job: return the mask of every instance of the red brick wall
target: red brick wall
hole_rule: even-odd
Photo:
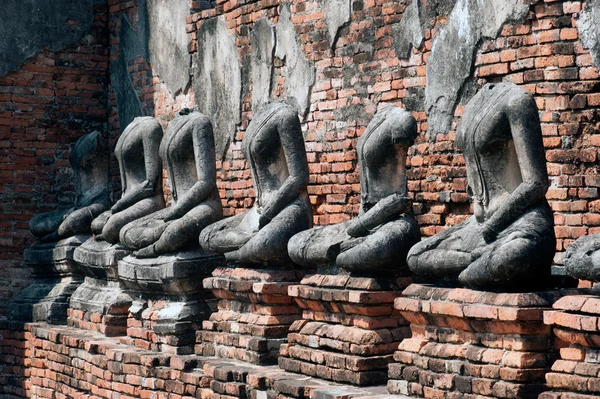
[[[293,0],[293,21],[306,56],[316,66],[316,81],[312,90],[310,110],[303,125],[311,174],[309,190],[317,224],[337,223],[357,214],[360,196],[355,146],[357,137],[362,133],[379,104],[389,102],[410,108],[419,122],[420,137],[409,152],[409,187],[424,235],[430,235],[461,221],[472,211],[466,192],[464,160],[454,147],[454,130],[438,136],[434,143],[426,139],[427,121],[422,104],[431,39],[445,22],[445,18],[435,18],[423,44],[405,61],[395,57],[391,25],[400,20],[407,5],[393,0],[355,0],[352,21],[342,29],[334,52],[329,47],[321,1]],[[135,29],[138,24],[138,2],[131,0],[108,0],[108,10],[98,6],[93,40],[60,52],[43,51],[16,71],[0,79],[0,190],[4,209],[0,214],[0,297],[9,297],[26,282],[28,271],[22,268],[22,250],[33,241],[27,230],[27,221],[35,214],[69,202],[72,197],[67,146],[85,132],[107,126],[113,145],[121,129],[113,88],[107,82],[109,63],[120,55],[119,30],[123,14]],[[600,103],[598,71],[587,49],[582,48],[575,22],[584,2],[539,1],[530,7],[530,17],[522,24],[508,24],[497,39],[483,42],[477,52],[477,65],[472,69],[478,84],[509,79],[533,93],[540,107],[550,176],[553,184],[547,195],[556,213],[557,250],[562,251],[570,241],[582,235],[599,231],[597,156],[600,141],[598,108]],[[237,40],[245,76],[249,75],[248,56],[250,48],[249,30],[256,19],[264,16],[277,23],[280,0],[218,0],[216,9],[195,13],[187,20],[192,54],[197,50],[196,31],[203,21],[215,15],[223,16]],[[252,205],[253,190],[249,172],[240,150],[241,139],[252,113],[248,78],[243,81],[243,122],[223,161],[219,163],[219,188],[228,216]],[[138,58],[127,64],[134,87],[146,113],[155,115],[165,128],[178,110],[195,104],[192,88],[173,97],[146,59]],[[272,95],[274,99],[284,98],[285,62],[276,58]],[[112,170],[115,191],[119,190],[118,171],[113,157]],[[457,107],[455,122],[459,122],[462,106]]]
[[[28,223],[32,216],[38,213],[72,205],[74,197],[74,186],[69,161],[69,145],[86,133],[96,130],[106,131],[106,93],[108,58],[107,6],[96,6],[93,30],[79,44],[57,52],[45,50],[28,60],[16,70],[0,78],[0,298],[9,298],[28,284],[29,271],[23,265],[23,250],[34,240],[28,230]],[[6,300],[0,302],[0,316],[5,314]]]
[[[409,154],[409,189],[415,200],[414,206],[424,235],[431,235],[465,219],[472,211],[466,192],[466,174],[463,157],[454,146],[455,126],[460,120],[462,106],[457,107],[452,132],[438,135],[434,143],[426,139],[427,120],[422,103],[426,76],[426,61],[430,53],[432,38],[446,19],[438,17],[425,33],[425,40],[418,50],[414,48],[408,60],[399,60],[394,51],[391,24],[399,21],[406,6],[403,2],[384,0],[355,1],[351,24],[342,29],[335,53],[329,49],[321,2],[314,0],[292,0],[293,22],[306,55],[316,66],[316,82],[312,91],[311,104],[304,128],[311,174],[309,191],[314,208],[316,224],[337,223],[358,214],[359,182],[355,149],[356,141],[381,102],[409,106],[419,122],[420,135]],[[534,94],[540,111],[552,187],[547,195],[556,214],[557,251],[562,251],[573,240],[582,235],[600,232],[600,201],[596,201],[600,184],[596,165],[600,134],[600,77],[588,50],[582,48],[575,22],[584,1],[535,1],[525,24],[507,24],[497,39],[484,41],[479,48],[473,73],[478,85],[491,81],[510,80]],[[258,18],[266,16],[275,24],[278,18],[277,7],[282,1],[229,1],[219,1],[216,9],[195,14],[187,21],[192,40],[204,20],[215,15],[223,15],[237,40],[241,55],[250,53],[249,29]],[[243,162],[239,143],[251,114],[251,93],[244,87],[243,125],[221,166],[219,186],[228,215],[251,203],[246,199],[251,193],[247,164]],[[274,99],[283,97],[282,61],[276,59],[275,85],[272,92]],[[361,43],[373,45],[373,53],[363,50]]]

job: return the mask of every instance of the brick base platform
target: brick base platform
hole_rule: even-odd
[[[147,299],[134,301],[127,319],[126,336],[121,338],[121,342],[143,349],[171,354],[188,355],[193,354],[196,343],[196,331],[200,330],[202,321],[216,308],[216,301],[202,297],[191,297],[184,299],[180,297],[171,298],[167,297],[159,300]],[[170,321],[176,319],[180,321]]]
[[[412,338],[403,340],[394,356],[396,362],[390,365],[388,387],[391,393],[422,397],[457,398],[468,395],[475,395],[479,398],[537,398],[540,393],[546,390],[545,375],[549,371],[557,351],[554,345],[550,326],[543,324],[543,310],[549,310],[554,302],[563,296],[577,294],[578,290],[559,290],[534,293],[502,294],[464,289],[438,288],[414,283],[403,292],[404,297],[396,299],[395,307],[411,324]]]
[[[293,322],[301,318],[300,311],[288,294],[288,287],[299,282],[305,273],[295,270],[264,270],[229,267],[216,268],[211,277],[204,280],[204,289],[210,289],[219,300],[218,311],[213,313],[208,320],[203,322],[201,331],[197,332],[200,343],[196,348],[196,353],[205,356],[216,356],[222,358],[235,359],[254,364],[276,364],[280,345],[286,342],[289,329]]]
[[[84,282],[76,290],[70,298],[69,304],[67,324],[79,328],[102,332],[108,336],[126,335],[128,309],[131,305],[132,298],[124,292],[124,285],[118,281],[118,262],[131,253],[119,244],[112,244],[90,238],[74,251],[74,260],[77,269],[86,276]]]
[[[388,279],[331,274],[314,274],[304,278],[299,285],[290,286],[289,294],[303,311],[302,319],[294,323],[288,336],[289,343],[281,346],[279,364],[282,369],[324,379],[348,383],[361,386],[381,384],[387,380],[387,366],[393,359],[393,354],[402,340],[410,335],[408,324],[393,307],[394,299],[400,296],[403,289],[412,282],[411,278]]]
[[[156,258],[138,258],[127,256],[118,262],[119,280],[127,287],[127,292],[133,299],[127,322],[127,336],[121,340],[139,347],[174,354],[194,354],[196,331],[201,329],[202,323],[214,310],[214,298],[210,290],[203,289],[202,284],[203,279],[210,276],[215,268],[223,265],[225,260],[223,256],[209,254],[197,247],[196,249],[161,255]]]
[[[560,358],[553,363],[552,370],[546,376],[546,380],[549,390],[541,395],[539,399],[585,399],[598,398],[600,394],[600,297],[589,295],[565,296],[553,304],[553,310],[544,312],[544,322],[551,326],[556,337],[561,341]]]
[[[341,399],[383,399],[390,397],[383,386],[359,389],[283,371],[276,366],[259,366],[232,360],[226,360],[196,356],[170,355],[146,350],[123,344],[119,338],[106,337],[99,333],[62,326],[53,326],[43,323],[17,324],[0,321],[0,397],[8,399],[29,397],[44,398],[79,398],[92,399],[109,398],[130,399],[139,398],[150,399],[235,399],[284,399],[288,398]]]

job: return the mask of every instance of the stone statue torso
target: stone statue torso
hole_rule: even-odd
[[[394,123],[396,118],[388,118],[388,114],[395,108],[390,107],[376,114],[370,128],[359,138],[357,145],[357,151],[361,176],[361,213],[367,211],[382,199],[394,194],[404,195],[406,191],[406,177],[403,153],[406,154],[406,148],[397,148],[392,128],[388,128],[387,124]],[[405,111],[400,112],[411,115]]]
[[[258,208],[268,204],[273,194],[277,192],[289,175],[283,150],[277,128],[278,119],[276,114],[285,106],[280,103],[274,103],[263,108],[256,116],[249,125],[242,142],[243,152],[249,164],[254,181]]]
[[[166,165],[171,187],[174,202],[185,195],[192,186],[196,183],[198,179],[194,149],[193,136],[192,138],[193,131],[186,127],[194,121],[194,116],[177,118],[172,122],[174,126],[167,130],[167,135],[162,139],[160,147],[160,157]]]
[[[128,126],[118,139],[115,149],[115,155],[119,165],[122,184],[122,191],[123,195],[127,194],[138,184],[142,183],[147,179],[144,152],[143,139],[142,135],[146,131],[142,129],[138,129],[139,125],[146,119],[151,117],[138,117]]]
[[[469,191],[474,200],[474,214],[479,222],[486,221],[522,182],[521,174],[510,127],[509,118],[505,111],[505,106],[515,93],[513,85],[497,84],[488,84],[471,100],[465,110],[461,126],[458,130],[456,142],[464,155],[466,163]]]
[[[69,160],[74,171],[76,188],[76,196],[74,206],[77,209],[87,206],[96,202],[102,202],[109,203],[108,172],[108,153],[99,152],[96,148],[99,132],[94,132],[84,136],[76,143],[72,147]]]

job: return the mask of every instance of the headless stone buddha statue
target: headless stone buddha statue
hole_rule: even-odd
[[[480,90],[466,106],[462,122],[457,132],[456,144],[463,152],[466,163],[469,193],[473,198],[474,215],[465,221],[421,242],[413,247],[408,254],[408,265],[416,275],[431,281],[451,280],[475,289],[514,291],[533,290],[545,287],[548,283],[551,265],[555,252],[555,238],[552,212],[545,198],[548,184],[544,150],[537,107],[532,95],[513,84],[488,84]]]
[[[416,121],[410,113],[395,106],[390,106],[378,112],[358,141],[357,150],[360,171],[361,201],[359,217],[337,225],[318,227],[298,233],[289,241],[288,248],[290,256],[294,262],[309,267],[337,267],[352,272],[370,271],[375,272],[397,270],[406,267],[405,261],[409,248],[420,240],[420,233],[416,220],[412,214],[412,202],[407,196],[407,187],[405,163],[408,149],[412,144],[417,134]]]
[[[90,233],[90,225],[93,219],[110,207],[109,186],[108,147],[99,131],[95,131],[81,137],[76,143],[72,145],[69,160],[74,171],[76,195],[74,205],[70,208],[43,213],[33,217],[29,224],[31,233],[44,242],[50,242],[80,234]]]
[[[160,146],[160,156],[166,165],[174,202],[171,206],[136,220],[128,224],[121,230],[120,241],[126,247],[135,251],[134,256],[140,258],[153,258],[163,254],[198,246],[198,236],[204,227],[222,218],[222,206],[216,184],[215,148],[212,124],[206,116],[185,108],[170,124]]]
[[[246,131],[242,144],[243,150],[253,177],[256,193],[256,201],[253,207],[245,212],[213,224],[204,229],[200,235],[200,242],[203,248],[210,252],[224,254],[228,262],[249,266],[256,265],[287,266],[291,264],[287,251],[288,240],[295,234],[312,227],[312,211],[307,192],[309,174],[304,142],[298,115],[292,108],[282,103],[270,103],[258,110]]]
[[[116,144],[115,153],[119,166],[122,188],[122,197],[107,211],[102,214],[93,221],[91,227],[97,241],[106,241],[112,244],[119,243],[119,231],[128,223],[165,207],[162,186],[162,163],[159,156],[159,148],[162,137],[162,127],[153,117],[137,117],[123,132]]]

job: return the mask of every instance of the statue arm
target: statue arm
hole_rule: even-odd
[[[347,229],[347,233],[351,236],[358,237],[368,235],[372,229],[408,211],[412,205],[412,200],[405,196],[397,194],[393,194],[382,199],[374,206],[362,215],[360,215],[351,222]]]
[[[482,232],[487,241],[493,241],[498,234],[521,216],[529,207],[542,201],[548,189],[548,178],[545,160],[545,155],[537,107],[532,96],[524,94],[510,100],[507,110],[510,114],[508,116],[509,121],[522,179],[522,183],[512,192],[510,196],[484,224],[482,228]]]
[[[160,141],[162,137],[162,130],[158,124],[152,131],[146,134],[142,134],[146,178],[144,181],[132,188],[130,192],[126,194],[119,200],[115,203],[111,209],[114,214],[128,208],[143,199],[155,196],[157,184],[161,184],[162,170],[162,162],[160,161],[159,152]]]
[[[192,138],[195,163],[198,179],[185,195],[179,198],[176,204],[170,207],[165,218],[165,221],[177,219],[184,215],[211,195],[216,185],[216,158],[213,131],[212,126],[209,121],[196,121],[193,127]]]
[[[66,216],[65,214],[64,220],[58,228],[58,235],[61,237],[68,237],[85,231],[89,229],[93,220],[105,211],[107,207],[103,204],[97,203],[75,210]]]
[[[279,121],[278,131],[280,136],[280,141],[282,145],[289,175],[270,203],[266,204],[260,216],[270,220],[276,216],[282,209],[295,199],[308,186],[309,174],[308,165],[304,141],[298,116],[292,111],[286,111],[287,114]]]

